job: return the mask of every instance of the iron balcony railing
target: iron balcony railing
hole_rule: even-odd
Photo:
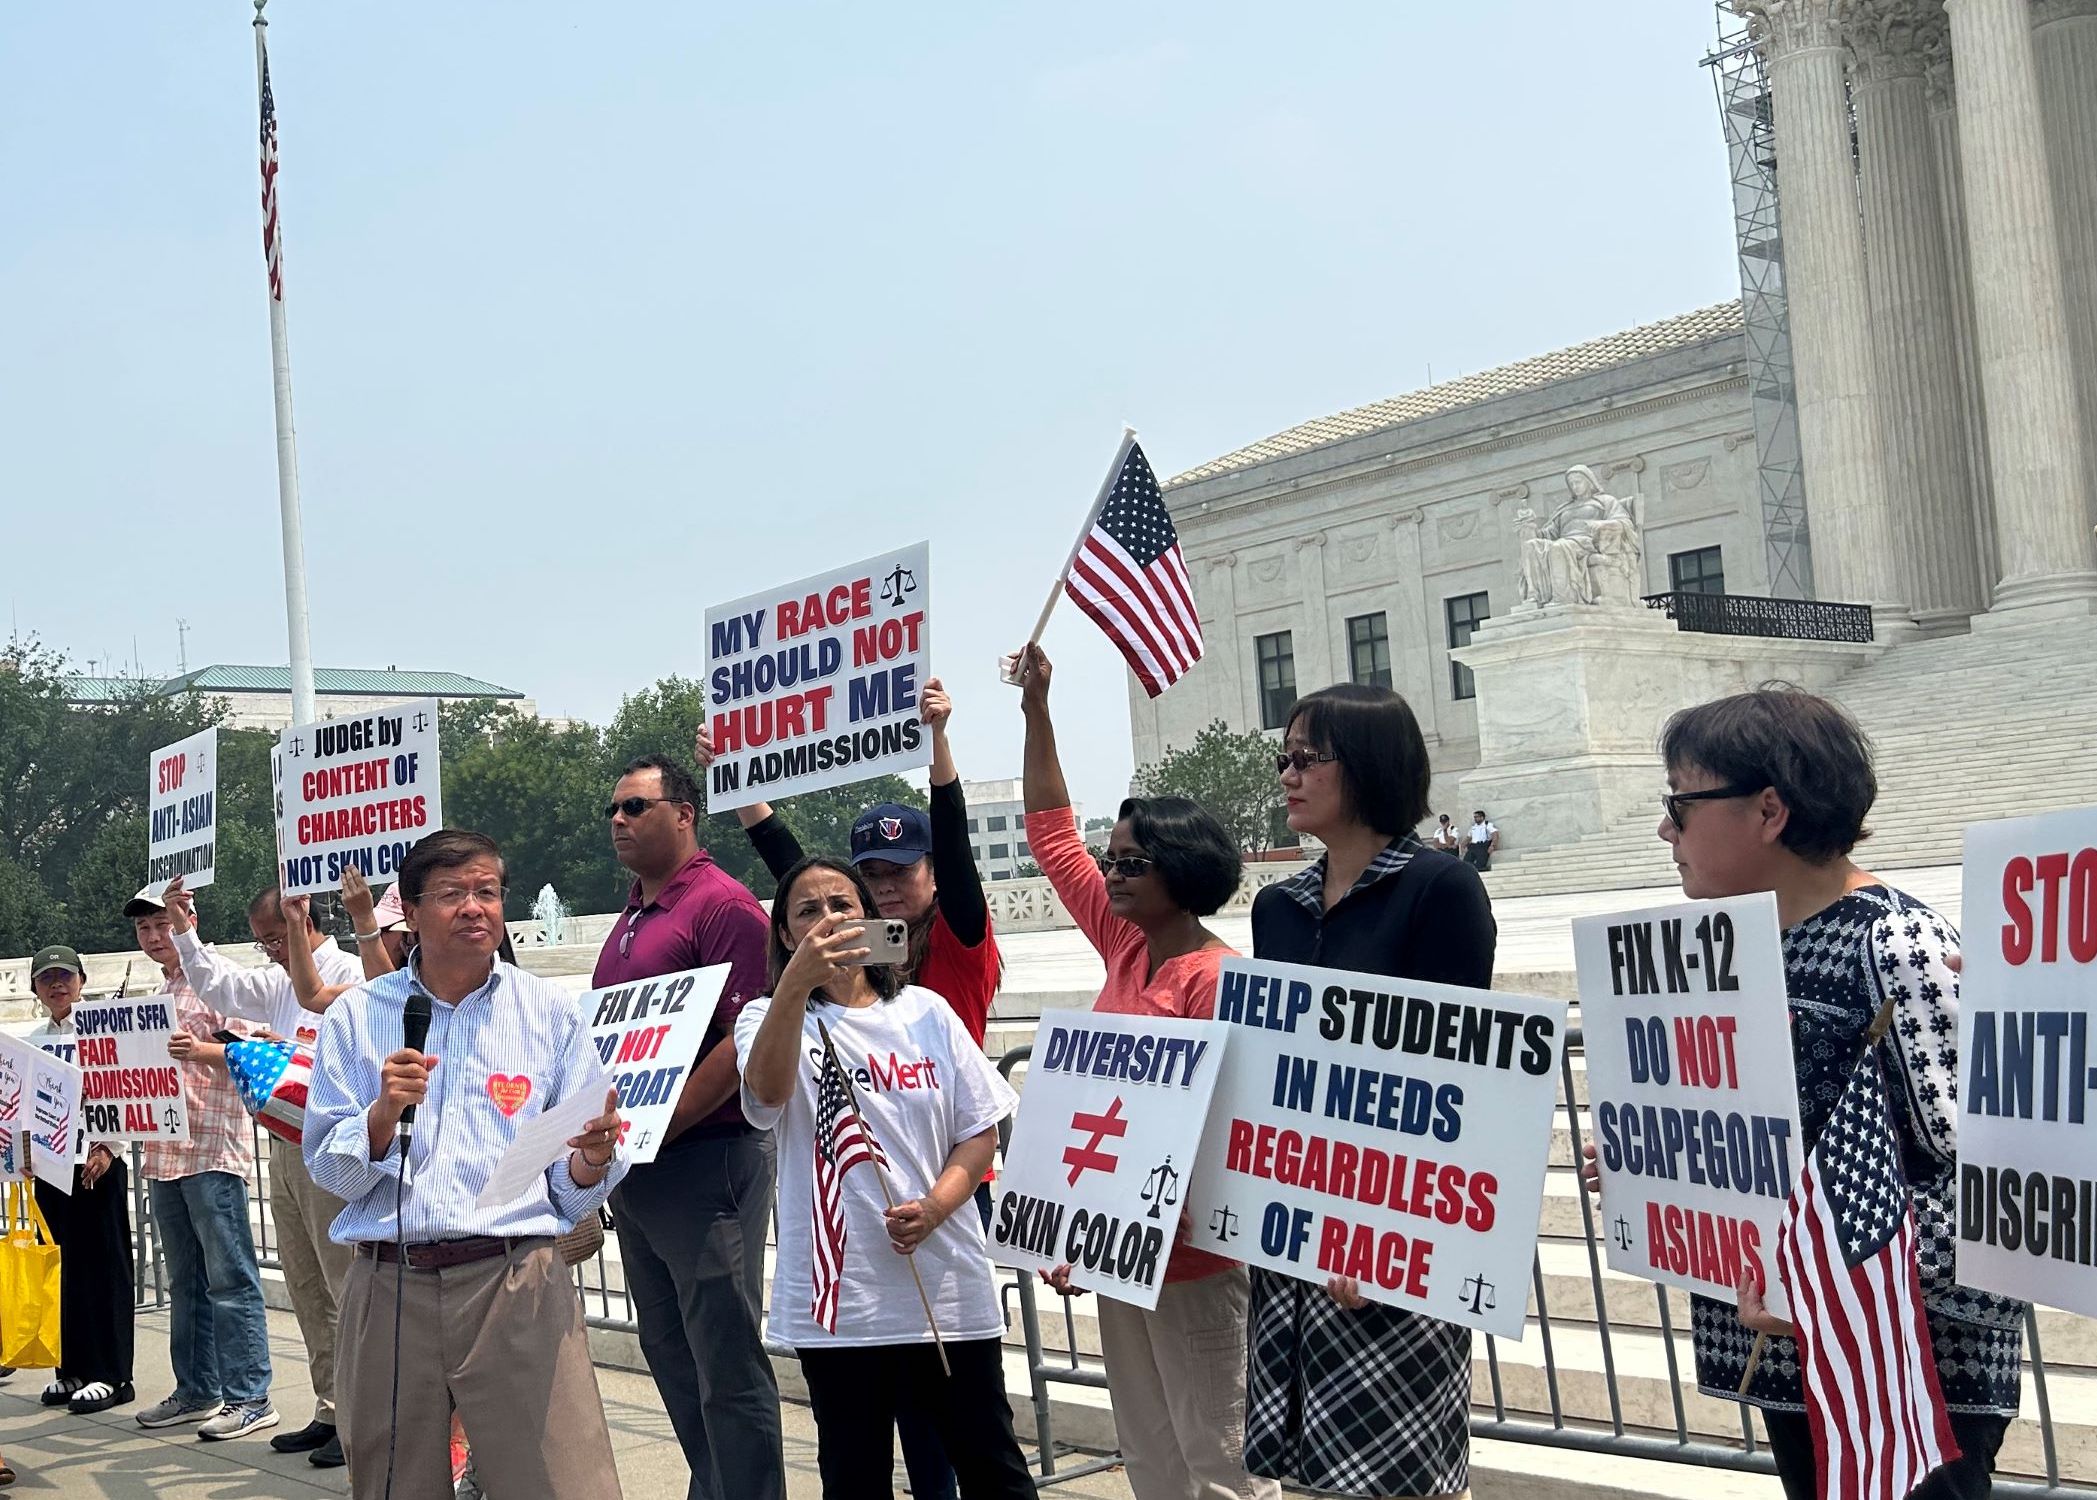
[[[1646,606],[1662,610],[1684,631],[1721,635],[1868,644],[1875,640],[1872,613],[1868,605],[1802,599],[1772,598],[1713,593],[1677,591],[1644,596]]]

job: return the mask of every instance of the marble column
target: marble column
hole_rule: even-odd
[[[1442,695],[1435,675],[1431,636],[1426,629],[1427,612],[1422,537],[1425,511],[1417,507],[1392,514],[1388,521],[1392,534],[1396,583],[1390,646],[1394,688],[1407,699],[1429,745],[1439,745],[1438,706]]]
[[[1294,548],[1298,563],[1300,596],[1303,600],[1304,628],[1292,642],[1298,693],[1308,693],[1345,679],[1344,673],[1335,670],[1324,561],[1325,533],[1321,530],[1295,539]]]
[[[1906,620],[1875,393],[1868,284],[1854,171],[1839,0],[1738,0],[1752,17],[1767,60],[1778,151],[1779,201],[1807,513],[1811,530],[1817,593],[1824,599],[1871,604],[1887,626]]]
[[[2072,605],[2079,611],[2097,608],[2097,555],[2082,493],[2086,464],[2065,320],[2057,236],[2040,117],[2028,0],[1947,0],[1958,85],[1959,143],[1967,199],[1969,252],[1974,289],[1976,346],[1981,370],[2003,571],[1993,609]]]
[[[1853,90],[1872,331],[1875,341],[1880,428],[1899,553],[1901,594],[1925,630],[1957,628],[1983,604],[1968,496],[1951,275],[1941,233],[1942,206],[1932,153],[1925,78],[1927,25],[1906,0],[1870,0],[1853,8],[1848,36],[1854,60]]]
[[[1938,180],[1942,238],[1952,285],[1952,334],[1959,386],[1959,402],[1973,547],[1978,565],[1983,605],[1992,604],[1995,581],[2001,576],[1981,380],[1974,338],[1973,292],[1969,266],[1964,194],[1959,157],[1954,78],[1947,27],[1941,25],[1930,32],[1926,77],[1934,169]]]
[[[1235,593],[1235,572],[1239,559],[1235,551],[1209,557],[1199,602],[1207,606],[1208,619],[1204,622],[1204,659],[1201,667],[1209,669],[1213,695],[1211,717],[1220,719],[1234,732],[1241,732],[1257,719],[1248,720],[1248,706],[1244,699],[1248,675],[1244,664]]]
[[[2089,522],[2097,526],[2097,0],[2036,0],[2033,42],[2060,250],[2065,314],[2072,362],[2078,382],[2085,464],[2084,495]]]

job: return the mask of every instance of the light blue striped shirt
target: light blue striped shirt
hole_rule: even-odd
[[[598,1185],[582,1188],[571,1179],[566,1153],[543,1176],[544,1189],[490,1210],[474,1206],[521,1121],[561,1103],[571,1090],[603,1077],[601,1065],[575,998],[559,987],[498,960],[487,983],[454,1005],[432,996],[432,1022],[423,1051],[438,1058],[427,1097],[418,1108],[404,1211],[404,1239],[409,1243],[472,1236],[555,1236],[602,1205],[630,1164],[621,1154]],[[304,1159],[315,1183],[348,1203],[329,1231],[337,1243],[396,1239],[395,1196],[402,1163],[398,1133],[381,1160],[371,1159],[367,1112],[380,1093],[383,1060],[403,1046],[403,1010],[411,987],[425,990],[412,959],[409,966],[343,994],[324,1015],[302,1133]]]

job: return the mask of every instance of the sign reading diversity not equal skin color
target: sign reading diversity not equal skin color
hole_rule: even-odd
[[[927,677],[929,657],[929,545],[921,543],[713,608],[705,615],[707,727],[718,757],[708,770],[707,810],[717,812],[929,765],[932,744],[919,719],[919,697]]]
[[[1752,1271],[1772,1313],[1789,1315],[1775,1265],[1778,1226],[1802,1159],[1786,985],[1775,896],[1764,894],[1575,919],[1573,929],[1593,1131],[1602,1182],[1608,1261],[1612,1268],[1734,1303],[1743,1269]]]
[[[339,890],[344,869],[353,865],[375,886],[393,878],[410,847],[442,825],[437,701],[425,699],[370,712],[286,729],[278,741],[281,763],[279,833],[281,888],[287,896]]]
[[[1959,1012],[1958,1225],[1956,1272],[1959,1283],[2094,1316],[2097,1311],[2097,1021],[2097,808],[1969,826],[1965,833],[1963,971]]]
[[[213,884],[215,873],[217,780],[217,730],[215,726],[151,753],[148,768],[149,845],[147,881],[158,888],[179,875],[190,890]]]
[[[1231,957],[1222,966],[1215,1016],[1232,1030],[1188,1197],[1191,1244],[1299,1279],[1355,1278],[1364,1297],[1521,1340],[1556,1100],[1567,1004],[1560,1001]]]
[[[1044,1017],[1036,1038],[991,1225],[991,1255],[998,1264],[1030,1271],[1070,1264],[1073,1284],[1146,1309],[1155,1309],[1230,1029],[1218,1023],[1134,1015],[1084,1013]]]

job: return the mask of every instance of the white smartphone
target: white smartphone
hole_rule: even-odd
[[[864,966],[901,964],[908,957],[908,925],[903,920],[874,918],[865,921],[860,941],[868,950],[866,956],[851,961],[857,965]]]

